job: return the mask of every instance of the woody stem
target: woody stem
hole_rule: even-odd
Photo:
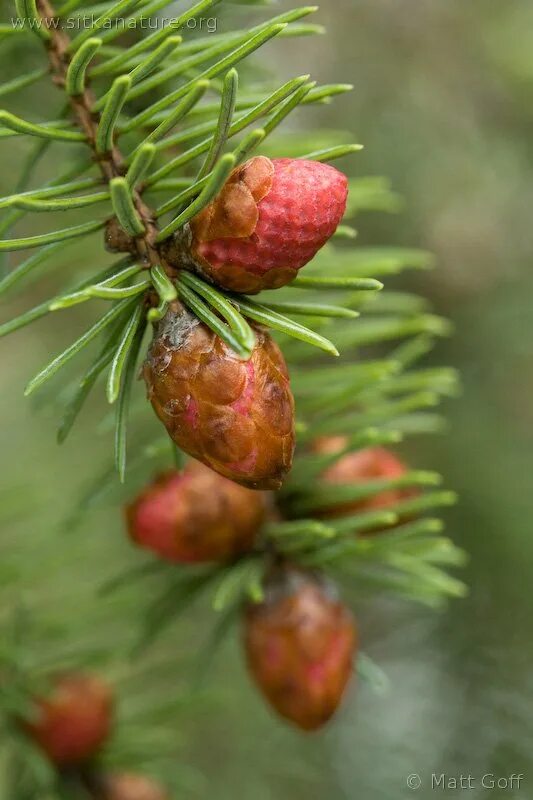
[[[114,143],[109,151],[103,154],[96,152],[96,137],[100,116],[94,109],[95,97],[91,89],[86,87],[81,95],[69,96],[69,101],[76,123],[86,137],[88,145],[106,183],[124,174],[124,159],[118,147]],[[37,0],[37,8],[50,35],[47,45],[48,55],[53,81],[60,87],[65,87],[70,58],[69,52],[70,38],[64,30],[52,23],[56,16],[55,11],[49,0]],[[149,268],[160,265],[170,277],[174,274],[172,268],[167,263],[156,242],[159,229],[155,221],[155,215],[136,190],[132,189],[133,202],[136,210],[143,222],[145,229],[144,233],[134,239],[136,254],[142,267]]]

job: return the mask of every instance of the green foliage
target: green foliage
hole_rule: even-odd
[[[4,198],[3,205],[26,212],[64,212],[109,202],[123,229],[132,237],[143,236],[146,230],[133,189],[169,192],[163,182],[179,169],[185,170],[186,188],[153,210],[158,220],[173,215],[159,228],[158,242],[180,229],[216,196],[232,168],[250,155],[299,105],[324,101],[349,88],[341,84],[315,88],[306,76],[290,81],[266,97],[259,91],[240,102],[236,65],[256,49],[316,9],[310,6],[283,13],[248,30],[216,36],[194,54],[195,40],[184,42],[174,34],[196,15],[205,12],[213,3],[200,1],[169,26],[148,35],[127,49],[101,47],[112,37],[109,22],[134,9],[132,3],[124,0],[101,12],[91,28],[80,32],[70,43],[71,60],[65,74],[67,95],[84,100],[87,88],[97,79],[96,97],[91,101],[95,120],[94,149],[104,159],[128,132],[136,134],[122,157],[129,166],[126,176],[103,174],[108,189],[84,196],[75,192],[100,184],[97,177],[78,178],[80,171],[97,170],[84,164],[72,180],[48,187],[36,188]],[[199,280],[193,285],[186,275],[173,287],[157,263],[151,270],[151,280],[160,298],[160,305],[146,311],[152,323],[164,313],[165,304],[177,296],[244,358],[249,355],[253,342],[245,316],[337,355],[337,347],[321,334],[281,313],[356,316],[353,310],[322,304],[260,304],[215,290]],[[118,274],[50,302],[47,309],[66,308],[94,297],[117,301],[137,296],[142,307],[144,282],[121,288],[122,276]],[[91,143],[87,130],[77,131],[69,117],[35,125],[2,111],[3,127],[12,133]],[[62,242],[101,229],[104,219],[32,237],[2,241],[0,249],[8,251]],[[185,82],[133,117],[128,116],[127,104],[179,77]],[[55,252],[47,250],[28,260],[3,278],[0,291],[6,291]],[[0,327],[2,336],[46,314],[47,306],[43,305]],[[340,157],[356,151],[360,146],[336,145],[306,154],[323,161]],[[60,366],[102,330],[99,321],[89,337],[67,349],[57,362]],[[294,287],[326,288],[340,284],[332,277],[326,284],[305,277],[296,279]],[[213,79],[224,75],[219,103],[198,104],[206,91],[219,93]],[[378,289],[382,284],[345,278],[345,288]],[[193,142],[192,148],[169,160],[164,151],[185,141]],[[243,131],[245,135],[232,153],[223,153],[228,140]],[[186,119],[198,109],[205,121],[187,129]],[[186,175],[197,159],[203,159],[194,178]],[[262,128],[245,131],[264,115],[268,115]],[[308,28],[290,31],[297,36],[316,32]],[[191,71],[207,64],[201,73],[190,79]],[[30,391],[42,384],[41,376],[29,386]],[[43,371],[46,378],[56,372],[55,360],[53,369]],[[88,394],[93,380],[83,384]],[[114,320],[113,309],[105,319]],[[239,117],[237,109],[248,107]],[[171,133],[180,123],[180,132]]]
[[[222,291],[183,269],[177,276],[165,270],[157,246],[183,227],[217,195],[233,168],[254,153],[275,153],[285,142],[278,129],[289,116],[351,90],[347,84],[318,86],[305,74],[274,88],[268,79],[259,85],[236,71],[253,52],[275,38],[321,34],[322,27],[299,23],[316,9],[310,6],[283,13],[248,30],[187,39],[186,22],[214,7],[216,0],[200,0],[170,25],[124,46],[110,44],[121,32],[108,24],[124,15],[132,21],[166,6],[166,1],[101,3],[94,23],[65,44],[71,60],[62,68],[50,62],[71,109],[59,118],[33,124],[7,111],[0,111],[0,139],[28,136],[85,150],[84,160],[47,186],[32,186],[34,164],[46,151],[42,148],[31,153],[13,193],[0,199],[3,236],[0,252],[40,248],[1,277],[0,296],[16,289],[29,275],[42,276],[68,243],[102,231],[111,213],[133,241],[132,254],[109,266],[96,265],[93,274],[0,326],[1,337],[47,315],[97,299],[108,303],[84,333],[44,367],[27,385],[26,395],[41,390],[44,404],[63,404],[57,436],[64,443],[94,386],[103,378],[107,400],[115,408],[102,414],[102,427],[114,426],[116,479],[112,468],[97,478],[68,520],[69,528],[103,504],[120,505],[157,470],[182,459],[165,437],[158,441],[143,434],[149,409],[134,385],[148,324],[159,320],[176,297],[244,359],[249,359],[256,340],[248,319],[272,329],[288,359],[297,406],[299,441],[294,470],[276,499],[284,521],[265,523],[256,551],[232,564],[191,569],[148,562],[106,582],[104,594],[118,604],[136,582],[155,581],[155,599],[141,610],[134,651],[148,653],[157,636],[166,636],[178,615],[205,592],[218,618],[206,650],[211,654],[233,622],[243,602],[261,602],[263,578],[272,552],[311,569],[329,569],[362,592],[371,587],[432,606],[464,594],[464,585],[446,571],[465,562],[463,554],[442,532],[441,521],[425,514],[455,501],[454,493],[440,489],[440,476],[414,469],[400,479],[378,480],[355,486],[330,486],[321,480],[324,471],[353,448],[401,442],[406,435],[438,431],[443,421],[433,410],[442,398],[455,395],[457,383],[453,370],[420,366],[434,339],[449,334],[449,325],[412,294],[386,291],[381,280],[407,269],[431,268],[432,256],[415,249],[354,247],[356,214],[366,210],[397,210],[398,199],[385,181],[371,177],[352,181],[350,206],[336,237],[290,286],[250,298]],[[9,728],[20,799],[39,797],[55,800],[65,788],[24,739]],[[8,728],[27,703],[35,662],[13,677],[23,661],[14,645],[6,645],[7,689],[0,702]],[[293,138],[290,155],[325,162],[358,153],[362,146],[341,141],[337,131],[318,131]],[[73,213],[76,219],[66,227],[21,238],[8,238],[13,223],[30,212]],[[331,504],[363,502],[398,487],[417,490],[384,510],[356,510],[340,518],[317,519]],[[88,346],[97,348],[89,365],[60,392],[52,379]],[[42,69],[0,86],[0,96],[10,96],[44,77]],[[317,435],[345,437],[336,454],[318,455],[311,446]],[[32,20],[41,13],[40,3],[20,1],[17,6],[19,17]],[[57,32],[44,26],[38,35],[48,43],[41,54],[52,53]],[[380,686],[385,681],[377,668],[363,659],[361,670]],[[85,208],[107,204],[98,219],[87,219]],[[60,18],[74,12],[79,4],[72,0],[57,11]],[[107,653],[114,638],[108,632],[99,646]],[[123,489],[128,465],[128,490]]]

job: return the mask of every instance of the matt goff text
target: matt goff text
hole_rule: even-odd
[[[432,773],[431,778],[431,789],[473,789],[478,788],[511,790],[520,788],[524,780],[524,775],[515,773],[505,776],[498,776],[492,773],[487,773],[481,776],[475,776],[468,774],[453,775]]]

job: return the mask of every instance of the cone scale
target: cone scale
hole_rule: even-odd
[[[229,291],[253,294],[265,289],[277,289],[291,282],[301,268],[310,261],[334,233],[345,212],[348,189],[347,177],[330,165],[301,159],[270,159],[259,155],[235,169],[215,200],[196,216],[178,237],[166,243],[166,257],[177,266],[186,264],[213,283]]]
[[[290,469],[294,450],[294,400],[290,389],[288,372],[281,352],[267,332],[261,327],[255,327],[256,344],[249,360],[243,361],[213,332],[179,304],[174,303],[158,326],[144,368],[144,376],[152,406],[173,440],[182,450],[224,476],[246,487],[256,489],[278,489]]]

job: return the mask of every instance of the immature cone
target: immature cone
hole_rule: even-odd
[[[182,473],[172,470],[158,476],[126,509],[126,518],[130,537],[137,544],[155,552],[166,560],[185,563],[229,560],[252,549],[257,534],[266,514],[265,496],[238,485],[214,472],[199,462],[190,462]]]
[[[35,699],[35,718],[25,724],[25,729],[47,755],[53,763],[60,767],[80,764],[89,760],[96,754],[110,734],[113,714],[113,697],[110,688],[97,677],[81,674],[74,674],[63,677],[57,681],[51,693],[46,697]]]
[[[265,600],[260,604],[250,604],[246,610],[244,640],[249,668],[262,693],[277,712],[300,728],[309,731],[320,728],[331,718],[338,708],[351,675],[356,646],[356,631],[354,621],[348,609],[339,602],[332,590],[310,575],[292,570],[278,573],[267,586]]]
[[[179,447],[217,472],[240,484],[256,489],[278,489],[291,466],[294,447],[294,401],[290,390],[288,373],[281,351],[262,327],[255,327],[256,345],[249,361],[243,361],[213,332],[179,304],[175,302],[158,325],[144,368],[144,375],[151,404],[173,440]]]
[[[161,786],[150,778],[132,773],[124,773],[110,776],[104,779],[102,800],[169,800],[169,796]]]
[[[407,466],[392,452],[382,447],[371,447],[346,453],[323,472],[322,480],[332,485],[350,485],[363,484],[368,481],[401,478],[408,470]],[[414,492],[412,488],[392,488],[367,498],[346,503],[341,503],[319,512],[317,516],[328,518],[338,517],[358,511],[364,511],[386,509],[402,500],[413,496]],[[316,452],[327,453],[334,453],[343,449],[347,440],[342,437],[328,437],[316,441],[314,448]]]
[[[178,250],[188,247],[188,256],[198,271],[216,284],[231,291],[253,293],[266,289],[278,288],[292,281],[300,268],[309,262],[334,233],[345,212],[348,188],[346,176],[327,164],[297,159],[269,159],[260,155],[236,168],[215,200],[194,218],[176,245],[175,260],[180,260]],[[171,242],[167,255],[173,260]]]

